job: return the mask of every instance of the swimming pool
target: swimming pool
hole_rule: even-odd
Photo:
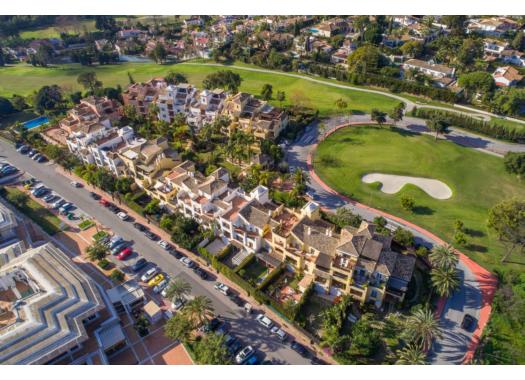
[[[309,31],[310,32],[314,34],[318,33],[319,31],[318,29],[314,28],[310,28]]]
[[[42,116],[37,118],[36,118],[23,123],[25,129],[30,129],[38,127],[49,122],[49,120],[46,116]]]

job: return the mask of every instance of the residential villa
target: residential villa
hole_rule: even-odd
[[[155,103],[160,92],[167,87],[167,84],[163,78],[156,78],[144,83],[135,83],[130,85],[122,95],[124,106],[133,106],[138,113],[144,117],[146,117],[150,111],[151,107]]]
[[[403,65],[403,69],[408,70],[413,69],[435,78],[442,78],[446,77],[453,78],[455,74],[455,69],[441,64],[430,63],[417,59],[408,59]]]
[[[467,28],[467,33],[471,33],[476,32],[488,36],[499,37],[508,32],[514,32],[519,28],[519,24],[515,21],[506,17],[492,17],[483,19],[471,20]]]
[[[500,56],[502,61],[505,63],[514,65],[522,67],[525,66],[525,53],[524,53],[520,51],[508,49],[503,51],[502,52]]]
[[[523,79],[523,76],[519,74],[518,70],[510,66],[505,66],[501,67],[498,67],[492,75],[497,86],[503,87],[507,87],[514,86]]]
[[[487,55],[499,58],[504,50],[506,50],[509,45],[508,42],[507,42],[488,38],[483,40],[483,44],[484,52]]]
[[[224,103],[227,97],[227,93],[221,89],[216,89],[212,91],[206,89],[196,93],[196,94],[191,101],[188,108],[187,122],[189,125],[198,129],[207,123],[212,124],[221,113],[224,106]]]

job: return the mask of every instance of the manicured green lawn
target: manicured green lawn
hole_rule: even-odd
[[[448,241],[453,241],[455,219],[463,221],[467,230],[468,246],[460,248],[475,260],[490,269],[498,267],[505,248],[486,227],[488,211],[493,205],[504,199],[517,196],[525,199],[525,188],[523,182],[505,172],[501,158],[463,147],[447,141],[435,141],[433,137],[415,134],[385,127],[363,126],[342,129],[330,136],[320,144],[314,158],[315,171],[328,185],[344,194],[370,206],[384,210],[418,224]],[[372,172],[416,176],[438,179],[447,184],[453,190],[453,197],[447,200],[436,200],[415,186],[407,185],[399,193],[391,195],[381,192],[379,183],[366,184],[361,181],[362,176]],[[414,197],[416,206],[414,212],[407,212],[401,207],[400,198],[404,195]],[[525,262],[525,258],[516,255],[513,260]]]
[[[128,85],[128,72],[132,75],[135,81],[145,81],[157,76],[162,76],[171,70],[183,73],[187,76],[189,82],[200,87],[203,79],[209,74],[226,68],[221,67],[175,64],[159,65],[151,63],[124,63],[117,65],[83,67],[77,64],[73,64],[44,68],[37,68],[23,64],[0,68],[0,96],[10,96],[14,94],[27,95],[45,85],[56,84],[68,91],[81,89],[77,82],[77,78],[80,73],[90,70],[96,71],[99,80],[103,82],[105,86],[115,86],[119,84],[124,87]],[[255,94],[259,94],[263,85],[267,83],[272,83],[274,94],[278,91],[285,91],[287,100],[282,104],[300,103],[319,110],[321,116],[327,115],[339,112],[334,103],[339,97],[345,99],[349,105],[349,109],[356,113],[369,113],[372,108],[376,108],[387,111],[393,108],[399,101],[379,94],[371,94],[344,89],[336,88],[298,78],[286,77],[279,74],[251,72],[232,68],[231,70],[240,74],[243,79],[240,90]],[[276,105],[280,103],[273,101]]]
[[[32,199],[31,198],[21,207],[14,206],[21,212],[31,219],[50,235],[53,235],[61,231],[61,220],[47,209]],[[22,193],[21,191],[15,188],[5,187],[5,191],[8,193]]]

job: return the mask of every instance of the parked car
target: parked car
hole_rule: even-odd
[[[150,240],[155,241],[159,239],[160,239],[160,237],[149,230],[145,230],[144,233],[144,235],[150,239]]]
[[[29,149],[28,156],[31,157],[37,153],[37,151],[33,149],[31,149],[30,151]]]
[[[188,268],[192,268],[196,265],[195,262],[190,259],[186,257],[182,257],[179,261]]]
[[[245,301],[238,295],[233,293],[230,295],[230,299],[238,306],[240,306],[240,307],[245,305]]]
[[[303,357],[308,357],[308,350],[301,344],[295,341],[292,341],[290,347],[295,351],[301,355]]]
[[[242,364],[247,365],[256,365],[260,364],[260,362],[256,355],[252,355]]]
[[[133,265],[131,269],[132,269],[132,271],[136,273],[137,272],[144,268],[148,263],[148,261],[144,258],[139,258]]]
[[[113,212],[114,214],[118,214],[123,211],[117,206],[113,204],[110,204],[108,207],[112,213]]]
[[[271,328],[271,332],[277,336],[281,341],[285,341],[286,340],[288,336],[287,333],[277,326],[275,326]]]
[[[181,297],[182,298],[178,298],[171,303],[171,305],[172,309],[177,310],[179,310],[183,308],[186,302],[186,300],[185,299]]]
[[[163,279],[158,285],[154,286],[153,291],[153,292],[157,294],[161,292],[163,289],[167,287],[169,283],[168,279]]]
[[[155,275],[155,277],[154,277],[148,281],[148,285],[149,287],[153,287],[157,285],[166,278],[165,277],[162,273],[158,273],[160,274]]]
[[[52,205],[52,208],[55,209],[59,209],[62,205],[66,203],[66,201],[60,198],[59,199],[55,201]]]
[[[206,280],[208,277],[208,273],[204,270],[199,267],[195,267],[197,268],[194,268],[194,272],[198,275],[199,275],[201,279]]]
[[[327,363],[321,359],[320,360],[317,356],[313,356],[310,361],[311,364],[316,365],[326,365],[329,363]]]
[[[169,243],[168,242],[164,240],[160,240],[157,244],[163,248],[167,250],[169,246]]]
[[[235,358],[236,363],[238,364],[242,364],[247,360],[253,355],[254,355],[255,351],[252,346],[247,346],[241,350],[237,355]]]
[[[54,201],[56,199],[56,195],[54,194],[49,194],[47,195],[42,198],[46,203],[50,203]]]
[[[101,200],[101,196],[94,192],[90,192],[90,197],[95,200]]]
[[[123,221],[125,221],[129,219],[129,217],[127,213],[123,212],[120,212],[116,215]]]
[[[270,329],[273,327],[274,323],[267,317],[263,314],[259,314],[256,318],[257,322],[263,326],[269,329]]]
[[[35,161],[43,155],[41,153],[37,153],[31,157],[33,161],[34,159]]]
[[[140,223],[136,222],[134,222],[133,225],[133,227],[142,232],[146,230],[148,228],[146,227]]]
[[[223,283],[217,282],[214,287],[217,290],[223,294],[227,296],[229,293],[229,287]]]
[[[200,331],[206,333],[213,331],[221,324],[221,321],[216,317],[210,320],[210,321],[203,325],[199,328]]]
[[[72,186],[76,188],[81,188],[83,185],[80,183],[76,181],[73,181],[69,184]]]
[[[155,267],[153,268],[151,268],[147,271],[141,276],[141,281],[143,282],[147,282],[153,278],[158,272],[159,274],[159,269]]]
[[[235,355],[242,347],[242,343],[238,340],[237,340],[230,345],[227,348],[230,354],[231,355]]]
[[[47,161],[47,158],[43,155],[41,155],[36,161],[39,163],[43,163]]]
[[[463,329],[470,332],[472,330],[476,323],[476,319],[471,315],[469,314],[465,314],[461,324],[462,329]]]
[[[109,207],[109,206],[111,203],[105,199],[103,199],[103,198],[99,200],[99,204],[105,207]]]
[[[127,242],[123,241],[119,241],[118,243],[110,248],[110,253],[113,255],[117,255],[125,248],[129,247],[129,245]]]
[[[67,202],[60,207],[59,212],[60,214],[64,215],[74,208],[74,207],[73,203]]]
[[[117,245],[124,241],[124,240],[121,236],[117,235],[114,235],[110,240],[108,246],[109,249],[112,249]]]
[[[116,256],[118,260],[124,260],[132,254],[132,248],[130,247],[126,247]]]
[[[21,153],[24,154],[28,152],[29,151],[29,147],[25,145],[20,145],[16,150]],[[25,152],[25,153],[22,152],[26,151]]]

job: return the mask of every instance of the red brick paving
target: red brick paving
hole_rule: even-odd
[[[497,277],[473,261],[460,251],[456,250],[460,261],[469,268],[476,278],[482,295],[482,305],[477,328],[473,334],[472,340],[470,344],[463,360],[463,364],[467,364],[472,360],[475,351],[479,343],[483,330],[488,322],[491,312],[491,306],[495,292],[497,288]],[[378,214],[402,224],[406,225],[442,245],[446,245],[447,243],[432,233],[408,221],[380,210],[378,210],[355,201],[337,192],[324,183],[315,172],[312,165],[312,152],[316,149],[318,144],[314,144],[312,150],[308,153],[307,160],[307,165],[309,174],[314,180],[320,184],[323,189],[332,194],[340,197],[355,206]],[[340,125],[322,135],[318,141],[322,141],[329,136],[338,130],[347,126],[362,125],[368,125],[372,123],[365,123],[358,122]],[[441,315],[445,306],[446,300],[442,298],[438,302],[436,314]]]
[[[160,355],[157,355],[154,359],[156,364],[181,365],[192,365],[194,364],[190,356],[182,344],[177,344],[177,345],[165,353]]]

